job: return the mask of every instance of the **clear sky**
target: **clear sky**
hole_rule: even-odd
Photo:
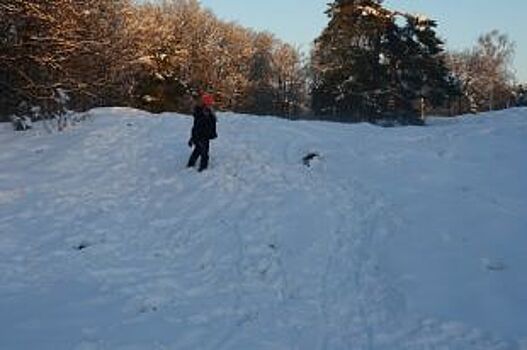
[[[447,42],[447,47],[458,49],[472,46],[480,34],[496,29],[509,34],[510,38],[516,43],[516,58],[515,65],[520,81],[527,82],[527,0],[386,0],[385,4],[392,8],[425,14],[439,21],[439,33]],[[329,0],[200,0],[203,5],[213,10],[220,18],[237,22],[243,25],[272,32],[285,41],[299,45],[306,51],[328,21],[324,11]]]

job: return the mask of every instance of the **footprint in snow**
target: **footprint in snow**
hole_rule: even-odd
[[[506,264],[502,261],[498,259],[493,259],[495,260],[485,258],[481,260],[482,262],[483,267],[488,271],[496,272],[500,272],[506,270],[507,268]]]

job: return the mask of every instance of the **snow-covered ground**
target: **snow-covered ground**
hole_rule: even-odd
[[[47,134],[39,125],[28,133],[15,133],[3,124],[0,131],[0,349],[76,350],[189,349],[274,349],[384,349],[527,349],[527,109],[518,109],[475,117],[431,120],[431,126],[385,129],[365,124],[347,125],[222,114],[219,123],[219,138],[212,147],[212,168],[201,175],[184,167],[190,149],[186,148],[191,119],[176,115],[153,116],[129,109],[96,109],[91,119],[60,134]],[[302,158],[311,151],[321,154],[308,168],[302,162]]]

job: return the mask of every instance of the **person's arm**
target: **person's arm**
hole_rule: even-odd
[[[211,109],[210,111],[211,115],[210,122],[211,123],[210,128],[210,135],[211,139],[215,139],[218,137],[217,132],[217,117],[215,112]]]
[[[196,122],[198,117],[197,114],[198,114],[197,107],[195,107],[193,111],[193,126],[192,126],[190,138],[188,142],[189,147],[193,147],[195,141],[196,127]]]

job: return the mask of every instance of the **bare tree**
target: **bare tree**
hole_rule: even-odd
[[[123,39],[123,33],[126,26],[126,15],[129,5],[127,1],[93,0],[78,2],[63,0],[37,0],[31,1],[11,0],[0,4],[0,20],[3,24],[0,57],[0,83],[10,97],[11,102],[2,101],[10,111],[21,103],[40,107],[44,115],[54,113],[64,108],[61,94],[68,94],[73,107],[81,109],[104,103],[105,97],[118,87],[116,76],[123,68],[123,61],[127,56],[127,44]]]
[[[300,64],[301,58],[297,50],[266,33],[259,33],[233,23],[221,21],[210,11],[201,7],[198,0],[167,0],[136,3],[129,0],[88,0],[82,1],[60,0],[5,0],[0,3],[0,84],[3,92],[0,98],[1,112],[13,113],[21,105],[27,106],[25,113],[34,106],[39,106],[43,116],[56,114],[65,108],[80,110],[103,105],[129,105],[156,111],[187,111],[189,106],[188,99],[190,93],[199,89],[214,92],[220,108],[245,111],[253,100],[252,112],[273,113],[277,104],[292,103],[293,98],[299,99],[300,90],[294,90],[301,75]],[[270,96],[268,105],[260,103],[262,96]]]
[[[464,97],[463,106],[461,112],[467,110],[474,113],[487,110],[501,109],[509,107],[514,85],[514,73],[512,67],[512,62],[514,55],[514,45],[507,36],[497,31],[493,31],[480,37],[475,47],[461,52],[454,52],[447,55],[447,62],[452,73],[461,84]]]

